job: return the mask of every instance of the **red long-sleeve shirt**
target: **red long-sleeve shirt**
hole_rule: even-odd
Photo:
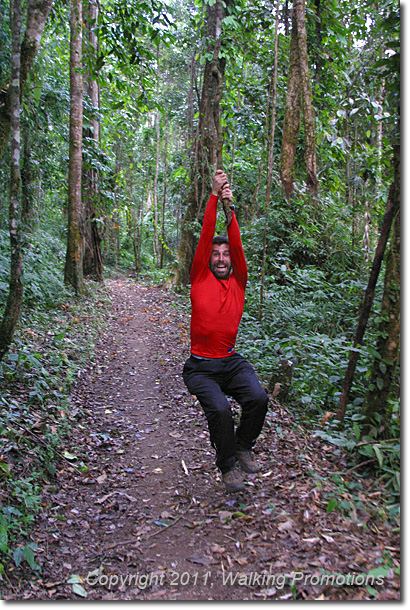
[[[227,280],[216,279],[209,266],[216,223],[218,196],[211,195],[205,211],[201,233],[191,269],[191,303],[192,307],[191,320],[191,354],[207,358],[219,358],[229,356],[234,353],[237,333],[243,310],[247,277],[247,266],[241,241],[239,227],[233,210],[232,215],[232,220],[228,229],[229,248],[233,271]]]

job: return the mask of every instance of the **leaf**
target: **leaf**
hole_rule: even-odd
[[[226,548],[215,543],[211,545],[210,549],[212,553],[222,554],[226,552]]]
[[[373,448],[379,463],[380,467],[384,466],[383,465],[383,455],[380,449],[377,445],[374,445]]]
[[[29,544],[22,548],[24,548],[24,557],[28,563],[31,569],[35,570],[35,569],[39,568],[35,561],[35,556],[33,550]]]
[[[196,554],[186,557],[186,560],[192,563],[198,564],[201,565],[208,566],[216,562],[215,561],[212,557],[206,555],[200,556],[202,555],[194,555]]]
[[[294,528],[294,524],[293,520],[287,520],[286,522],[282,523],[278,526],[278,530],[283,531],[288,531]]]
[[[1,551],[6,554],[8,550],[8,542],[7,525],[5,524],[3,525],[0,520],[0,551]]]
[[[337,507],[338,503],[337,499],[335,498],[330,498],[327,505],[327,512],[331,512]]]
[[[321,535],[327,542],[332,543],[334,542],[334,538],[331,537],[331,536],[321,533]]]
[[[72,585],[72,589],[75,594],[81,597],[86,598],[88,594],[87,593],[83,587],[79,584],[78,585],[77,583]]]
[[[70,460],[75,460],[78,458],[75,455],[67,451],[65,451],[64,454],[63,453],[65,459]]]
[[[24,559],[24,548],[22,547],[18,547],[14,550],[13,555],[13,559],[15,563],[16,567],[18,567],[23,559]]]

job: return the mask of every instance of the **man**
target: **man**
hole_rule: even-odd
[[[202,229],[191,270],[191,355],[184,365],[183,379],[190,392],[198,398],[208,421],[211,442],[216,451],[216,463],[221,471],[226,490],[231,493],[245,490],[244,482],[237,465],[246,473],[255,473],[259,471],[259,467],[251,450],[261,431],[267,411],[268,397],[258,380],[252,366],[239,354],[234,352],[239,323],[242,317],[247,279],[247,267],[233,204],[233,196],[228,183],[226,174],[218,169],[213,180],[212,192],[205,211]],[[214,237],[216,222],[218,197],[229,200],[231,211],[228,227],[228,239],[220,236]],[[232,412],[225,394],[231,395],[242,408],[240,423],[235,432]]]

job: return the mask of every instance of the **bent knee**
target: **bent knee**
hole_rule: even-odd
[[[267,393],[262,386],[260,388],[255,394],[252,401],[254,405],[256,405],[259,409],[267,411],[269,399]]]

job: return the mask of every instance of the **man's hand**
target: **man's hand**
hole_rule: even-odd
[[[233,201],[233,195],[228,183],[226,183],[223,187],[220,194],[220,199],[221,197],[222,201],[227,200],[228,200],[230,205],[232,205]]]
[[[222,190],[227,187],[228,187],[229,190],[228,180],[227,176],[223,170],[220,169],[216,171],[213,181],[212,192],[213,195],[220,196],[222,195]]]
[[[233,195],[230,189],[228,181],[227,176],[224,171],[219,169],[216,172],[214,177],[212,190],[212,194],[218,196],[222,200],[222,204],[225,215],[228,228],[232,220],[232,212],[231,207],[233,203]]]

